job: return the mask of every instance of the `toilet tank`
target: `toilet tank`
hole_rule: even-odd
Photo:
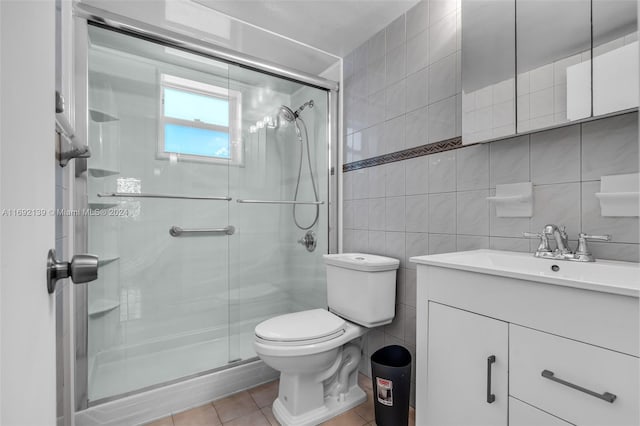
[[[399,260],[387,257],[359,253],[323,254],[327,272],[327,290],[328,304],[330,311],[350,321],[366,327],[374,327],[390,323],[393,319],[395,314],[396,272],[399,266]]]

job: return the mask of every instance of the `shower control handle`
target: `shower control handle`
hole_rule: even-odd
[[[306,251],[312,252],[314,251],[317,245],[317,240],[316,235],[313,231],[309,230],[299,241],[298,239],[298,243],[304,246],[308,250]]]
[[[71,262],[58,261],[56,258],[55,250],[51,249],[48,254],[47,263],[47,288],[49,295],[55,291],[56,284],[58,280],[70,277],[72,281],[77,284],[95,281],[98,277],[98,256],[87,254],[74,255]]]

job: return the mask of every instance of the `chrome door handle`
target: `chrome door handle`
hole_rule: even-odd
[[[96,280],[98,276],[98,257],[93,255],[87,254],[75,255],[70,262],[57,261],[56,257],[55,250],[51,249],[48,253],[47,264],[47,288],[49,295],[55,291],[56,284],[58,280],[70,277],[73,282],[77,284],[84,283]]]
[[[601,394],[598,393],[585,388],[555,377],[553,372],[548,370],[542,370],[541,376],[545,378],[573,389],[583,392],[587,394],[611,403],[613,403],[617,397],[616,395],[608,392],[605,392]]]

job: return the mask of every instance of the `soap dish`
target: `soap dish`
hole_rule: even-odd
[[[496,185],[496,195],[486,198],[495,203],[497,217],[531,217],[533,210],[532,182],[521,182],[523,183],[506,184]]]
[[[628,174],[606,176],[602,176],[601,181],[601,191],[594,195],[599,199],[601,208],[601,215],[605,217],[635,217],[639,216],[640,210],[640,174],[636,173]]]

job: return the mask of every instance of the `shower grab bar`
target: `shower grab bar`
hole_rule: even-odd
[[[302,205],[320,205],[324,204],[324,201],[314,201],[316,202],[309,201],[305,201],[283,200],[263,200],[241,199],[236,199],[237,203],[258,204],[282,204],[297,205],[295,204]]]
[[[233,199],[230,197],[217,197],[195,196],[188,196],[165,194],[137,193],[126,193],[113,192],[109,193],[98,193],[97,196],[100,197],[120,197],[143,198],[175,199],[203,200],[211,200],[230,201]]]
[[[178,237],[189,234],[200,234],[223,235],[233,235],[235,231],[235,226],[229,226],[222,228],[212,228],[190,229],[184,229],[178,226],[172,226],[169,230],[169,234],[173,237]]]

